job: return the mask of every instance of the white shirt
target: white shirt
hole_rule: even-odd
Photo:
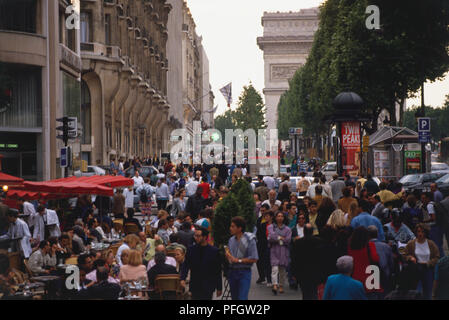
[[[315,188],[318,184],[316,183],[312,183],[314,184],[310,185],[307,191],[306,196],[307,196],[313,199],[314,198],[316,194],[315,193]]]
[[[427,263],[430,259],[430,250],[427,239],[423,244],[422,242],[422,244],[417,241],[415,243],[415,254],[418,263]]]
[[[274,178],[269,176],[265,176],[264,178],[263,176],[263,180],[269,190],[274,189],[275,187],[275,182]]]
[[[176,269],[177,265],[176,260],[172,257],[168,256],[167,255],[165,263],[174,266]],[[148,264],[147,268],[148,272],[154,265],[155,267],[155,261],[153,258]]]
[[[121,259],[121,255],[124,250],[127,249],[129,250],[131,248],[125,243],[123,243],[119,248],[116,255],[116,259],[117,263],[121,266],[123,265]]]
[[[0,239],[20,239],[19,243],[20,247],[20,250],[25,258],[29,258],[32,252],[31,243],[30,245],[31,234],[28,227],[27,223],[19,218],[18,217],[15,223],[10,223],[8,231],[5,235],[1,236],[0,235]]]
[[[36,213],[33,218],[33,226],[34,224],[33,237],[34,239],[38,239],[39,242],[43,240],[45,240],[45,225],[44,216],[42,216],[38,213]]]
[[[271,204],[269,199],[268,199],[264,201],[263,200],[262,205],[267,204],[268,204],[268,205],[271,209]],[[280,200],[279,200],[275,200],[275,206],[276,204],[279,208],[282,204]]]
[[[199,182],[194,180],[191,180],[186,186],[185,188],[186,192],[186,196],[189,197],[193,196],[196,192]]]
[[[125,190],[124,188],[123,194],[125,198],[125,208],[133,208],[134,206],[134,195],[132,190],[130,191],[127,187]]]
[[[299,238],[303,238],[304,236],[304,227],[301,227],[298,225],[296,226]]]
[[[134,187],[135,189],[144,184],[144,179],[140,176],[136,176],[132,177],[132,178],[134,182]]]

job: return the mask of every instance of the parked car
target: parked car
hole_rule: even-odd
[[[442,171],[448,171],[449,173],[449,165],[445,163],[441,162],[432,162],[431,167],[431,172]]]
[[[326,178],[327,181],[332,180],[333,175],[337,173],[337,163],[335,162],[329,162],[325,164],[321,169],[322,174],[324,174]]]
[[[151,166],[143,166],[139,168],[139,173],[143,178],[150,177],[155,170],[156,174],[159,174],[159,170],[155,168],[157,167]],[[130,178],[131,177],[135,175],[135,170],[133,166],[130,166],[125,172],[130,174]]]
[[[290,176],[291,174],[291,166],[289,165],[280,165],[280,170],[279,174],[282,175],[282,174],[286,174]]]
[[[430,191],[430,184],[434,183],[440,178],[446,174],[442,172],[437,173],[433,172],[431,173],[413,174],[402,177],[399,181],[403,186],[404,190],[409,191],[419,190],[423,192]]]
[[[101,175],[105,175],[106,173],[106,171],[98,166],[88,166],[87,168],[87,172],[83,172],[80,170],[78,170],[74,172],[74,176],[79,177],[86,176]]]
[[[437,184],[439,190],[443,193],[444,197],[445,197],[449,196],[449,174],[446,174],[434,182]]]

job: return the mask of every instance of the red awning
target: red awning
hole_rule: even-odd
[[[75,181],[60,181],[56,182],[51,180],[50,181],[40,182],[34,182],[24,181],[24,190],[29,191],[41,192],[62,195],[87,194],[107,196],[113,196],[113,190],[112,188],[90,183]]]
[[[95,184],[109,187],[114,188],[121,187],[125,187],[134,185],[134,181],[132,179],[121,176],[117,176],[105,175],[102,176],[98,175],[93,176],[75,177],[75,176],[64,178],[52,180],[50,181],[57,182],[74,182],[74,181],[78,182],[91,183]]]
[[[24,179],[16,177],[0,172],[0,187],[4,185],[7,185],[8,187],[17,186],[22,186],[24,181]]]

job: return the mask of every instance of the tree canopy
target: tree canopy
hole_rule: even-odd
[[[406,99],[412,96],[426,80],[434,81],[441,78],[449,68],[449,55],[447,49],[449,45],[449,0],[433,0],[426,2],[419,0],[327,0],[320,8],[320,21],[308,59],[291,80],[289,90],[281,97],[278,107],[278,127],[281,138],[286,138],[289,127],[303,126],[306,134],[325,133],[328,127],[323,120],[333,112],[332,102],[338,93],[345,91],[353,91],[360,95],[365,103],[363,112],[372,115],[372,122],[363,126],[368,132],[377,130],[377,117],[385,107],[393,117],[392,124],[400,124],[402,119],[395,119],[395,104],[403,105]],[[377,5],[380,10],[380,30],[370,30],[364,25],[369,15],[364,12],[369,5]]]

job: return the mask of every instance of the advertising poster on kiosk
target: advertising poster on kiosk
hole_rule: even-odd
[[[404,162],[405,160],[404,169],[404,175],[420,173],[421,171],[421,152],[420,150],[418,151],[405,151],[404,154]]]
[[[356,121],[349,122],[342,122],[341,127],[341,143],[342,141],[341,156],[343,174],[348,174],[352,176],[355,176],[359,174],[360,164],[360,159],[361,145],[360,122]]]
[[[391,176],[390,171],[390,165],[389,152],[384,150],[374,150],[374,175],[379,178],[383,177],[387,177]]]

